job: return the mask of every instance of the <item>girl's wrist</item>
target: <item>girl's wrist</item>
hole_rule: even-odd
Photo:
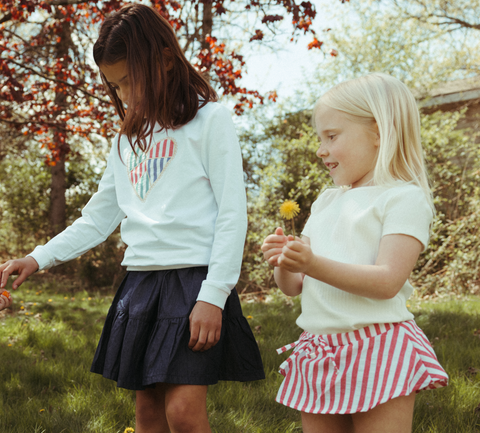
[[[310,277],[314,278],[314,277],[318,272],[318,270],[321,266],[321,256],[316,255],[312,253],[312,255],[310,259],[307,264],[304,274],[309,276]]]

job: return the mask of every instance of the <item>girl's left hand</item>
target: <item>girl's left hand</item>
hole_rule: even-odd
[[[315,257],[309,244],[300,238],[296,237],[295,239],[289,240],[283,248],[282,253],[278,260],[278,266],[291,272],[298,273],[308,274],[308,269],[314,264]]]
[[[11,304],[11,296],[9,292],[7,291],[0,291],[0,311],[10,306]]]
[[[191,336],[188,346],[192,351],[206,351],[218,343],[221,334],[222,320],[222,309],[214,305],[199,300],[195,305],[189,317],[190,323],[190,332]]]

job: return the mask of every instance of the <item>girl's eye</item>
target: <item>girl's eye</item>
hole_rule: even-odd
[[[335,137],[335,135],[330,135],[327,137],[331,140],[333,140]]]

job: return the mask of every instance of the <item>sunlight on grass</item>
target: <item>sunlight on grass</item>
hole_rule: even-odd
[[[134,392],[116,388],[116,384],[88,371],[112,296],[98,293],[76,292],[71,288],[33,282],[25,283],[14,295],[13,309],[0,315],[0,364],[8,367],[0,369],[0,432],[5,433],[45,432],[120,433],[135,425]],[[480,403],[480,301],[477,297],[468,299],[424,302],[412,299],[411,306],[419,324],[432,342],[439,358],[450,376],[450,386],[441,390],[421,392],[417,397],[414,424],[414,433],[470,433],[480,431],[480,409],[476,409]],[[244,312],[258,342],[265,365],[266,381],[243,383],[220,383],[210,387],[207,405],[213,431],[220,433],[255,432],[264,433],[301,433],[300,413],[275,403],[274,398],[283,377],[276,370],[288,354],[277,355],[275,349],[296,340],[302,331],[294,324],[299,312],[299,302],[273,292],[264,303],[244,302]]]

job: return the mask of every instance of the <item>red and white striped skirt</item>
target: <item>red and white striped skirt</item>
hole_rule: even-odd
[[[277,350],[279,354],[295,347],[294,353],[280,366],[280,372],[285,378],[277,394],[276,401],[287,406],[307,413],[328,414],[345,414],[368,411],[374,407],[396,397],[403,396],[426,389],[431,389],[447,386],[448,376],[439,363],[427,337],[413,320],[400,323],[390,324],[376,324],[352,332],[318,336],[304,331],[298,341]]]

